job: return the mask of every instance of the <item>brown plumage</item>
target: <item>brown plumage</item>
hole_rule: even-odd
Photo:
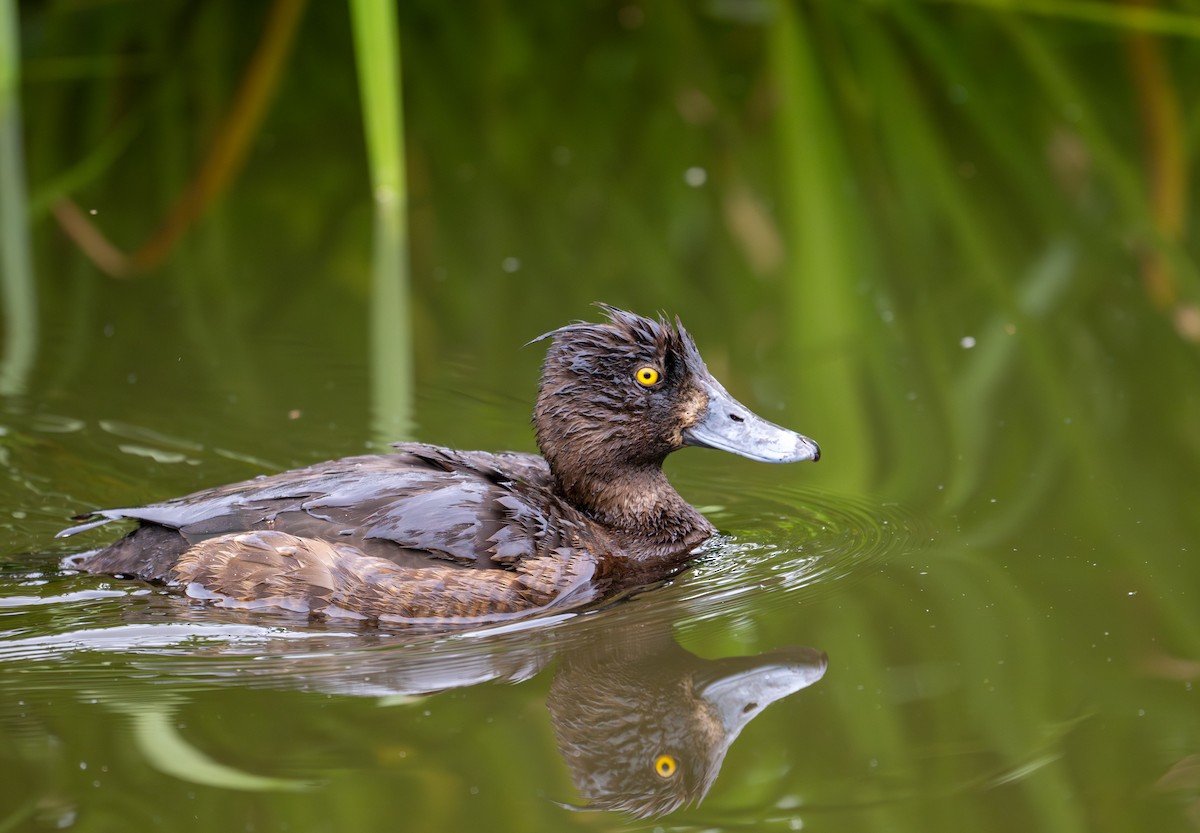
[[[120,542],[69,563],[79,569],[158,582],[228,607],[289,609],[319,616],[348,616],[407,624],[477,623],[589,603],[619,588],[666,577],[684,566],[692,550],[714,532],[712,525],[671,487],[660,467],[667,454],[688,444],[715,447],[774,463],[819,457],[812,441],[760,419],[731,398],[709,374],[692,339],[677,321],[651,320],[605,306],[608,322],[573,324],[540,337],[553,339],[544,364],[533,422],[543,455],[457,451],[416,443],[398,444],[394,454],[352,457],[220,487],[145,507],[99,511],[60,535],[71,535],[116,519],[135,519],[141,524]]]
[[[584,585],[595,576],[596,560],[570,550],[520,561],[512,571],[498,570],[489,573],[486,582],[480,582],[478,573],[451,566],[433,565],[420,568],[404,568],[384,558],[365,555],[356,546],[294,536],[280,531],[258,530],[210,538],[188,549],[169,571],[169,583],[183,587],[185,592],[200,599],[218,599],[224,606],[259,609],[270,606],[313,615],[367,618],[393,624],[416,624],[435,619],[446,625],[497,621],[536,608],[543,608],[574,590],[591,597]]]

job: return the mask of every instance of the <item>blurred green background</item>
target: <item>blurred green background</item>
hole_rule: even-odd
[[[681,315],[718,379],[751,407],[820,441],[821,464],[777,470],[694,451],[669,464],[676,483],[738,541],[770,547],[726,553],[760,591],[736,602],[708,604],[727,577],[711,564],[628,606],[662,610],[688,649],[713,657],[806,642],[830,653],[830,673],[816,688],[768,710],[733,748],[711,800],[666,826],[729,829],[1200,830],[1200,291],[1193,206],[1200,132],[1200,3],[1078,0],[585,2],[572,3],[175,0],[0,0],[0,263],[4,317],[1,450],[9,599],[42,593],[44,604],[10,603],[0,643],[127,622],[129,603],[70,605],[60,598],[98,583],[47,572],[77,543],[51,540],[72,512],[149,500],[411,437],[460,447],[533,449],[527,422],[542,350],[526,341],[571,319],[596,317],[591,301]],[[135,761],[94,790],[75,759],[119,749],[126,736],[63,675],[37,676],[54,664],[91,674],[101,661],[51,653],[9,660],[0,723],[0,829],[120,829],[114,795],[137,806],[138,829],[626,829],[623,816],[560,811],[567,781],[541,717],[546,675],[514,689],[492,684],[436,696],[435,716],[312,695],[220,690],[176,691],[199,715],[221,708],[230,726],[308,726],[321,743],[303,754],[285,744],[273,766],[300,759],[332,780],[316,795],[199,788],[206,812],[186,806],[187,780]],[[211,726],[195,729],[213,756],[263,762]],[[374,738],[385,735],[415,756],[402,766]],[[801,555],[811,572],[770,585]],[[492,799],[464,800],[468,772]],[[137,665],[118,649],[102,661]]]

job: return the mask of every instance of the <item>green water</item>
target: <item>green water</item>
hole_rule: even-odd
[[[1200,26],[1189,3],[1139,8],[1087,3],[801,3],[403,4],[397,7],[403,69],[408,222],[407,284],[397,279],[396,236],[374,208],[355,49],[347,5],[219,2],[22,3],[0,0],[0,220],[5,338],[0,442],[0,831],[572,830],[1183,831],[1200,829],[1200,366],[1194,212]],[[106,530],[64,541],[53,537],[78,511],[140,503],[411,438],[465,448],[533,450],[529,418],[543,347],[525,342],[570,320],[597,317],[591,301],[681,316],[717,377],[746,405],[821,442],[822,462],[777,468],[692,448],[668,461],[672,481],[722,529],[688,573],[603,609],[499,630],[421,637],[210,609],[142,585],[60,571],[60,558],[112,539]],[[250,137],[217,198],[147,267],[113,278],[99,249],[64,232],[62,197],[135,266],[218,140],[241,125]],[[730,740],[687,723],[705,680],[770,667],[774,675]],[[267,31],[282,56],[258,123],[228,117]],[[665,780],[654,772],[667,748],[678,771]],[[652,819],[634,816],[681,801],[688,806]]]

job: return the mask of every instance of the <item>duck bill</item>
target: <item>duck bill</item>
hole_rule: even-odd
[[[732,657],[714,661],[695,677],[695,692],[708,703],[724,726],[728,744],[755,717],[770,704],[814,684],[822,678],[829,662],[825,653],[814,648],[795,646],[752,657]]]
[[[708,398],[706,411],[697,424],[683,431],[684,445],[720,449],[758,461],[773,463],[786,463],[820,459],[820,449],[813,440],[761,418],[728,394],[716,380],[710,377],[701,383]]]

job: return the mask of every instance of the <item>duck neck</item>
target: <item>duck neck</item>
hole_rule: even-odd
[[[619,540],[629,536],[631,544],[626,554],[637,559],[642,552],[651,558],[686,553],[711,536],[715,530],[709,521],[682,498],[670,484],[658,462],[635,468],[563,475],[552,467],[558,492],[570,503],[608,528]]]

